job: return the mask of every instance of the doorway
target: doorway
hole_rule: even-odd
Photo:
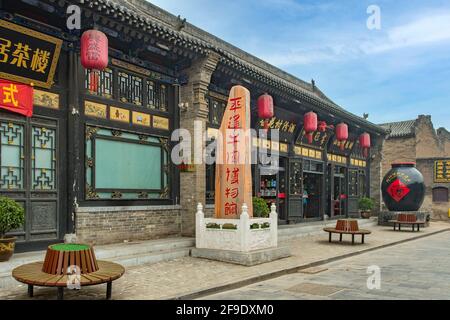
[[[323,180],[324,176],[323,171],[323,163],[318,161],[308,160],[304,160],[303,167],[303,219],[312,219],[317,220],[322,218],[323,212],[322,214],[323,184]]]
[[[66,196],[61,167],[63,164],[62,157],[59,120],[41,117],[26,118],[3,114],[0,123],[0,167],[1,171],[0,182],[0,196],[5,196],[13,199],[25,208],[25,224],[21,228],[12,231],[9,235],[17,237],[16,251],[19,252],[42,248],[51,243],[58,242],[64,234],[66,225],[65,202]]]
[[[346,207],[347,196],[346,185],[347,187],[346,176],[346,168],[341,166],[334,166],[333,185],[333,197],[332,204],[333,202],[332,213],[332,217],[346,216],[347,212],[346,211],[347,205]]]
[[[322,175],[315,173],[304,173],[304,187],[303,194],[304,198],[303,202],[304,214],[304,218],[307,219],[315,218],[317,219],[321,217],[320,208],[321,210],[321,201],[322,179]]]

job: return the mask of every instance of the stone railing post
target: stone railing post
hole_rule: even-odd
[[[203,245],[204,241],[203,237],[205,230],[205,225],[203,207],[201,203],[198,203],[197,207],[196,218],[196,227],[195,231],[196,237],[196,246],[197,248],[201,248],[205,245]]]
[[[248,212],[248,208],[245,202],[242,206],[242,212],[240,216],[240,221],[238,231],[240,233],[241,241],[241,251],[249,251],[249,246],[250,226],[250,218]]]
[[[276,210],[276,206],[273,202],[271,206],[271,211],[269,216],[270,218],[270,230],[271,246],[276,247],[277,247],[277,242],[278,222],[278,216]]]

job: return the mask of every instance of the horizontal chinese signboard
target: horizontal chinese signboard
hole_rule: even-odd
[[[0,80],[0,109],[4,109],[27,116],[27,117],[31,117],[33,113],[33,88],[30,86],[22,84],[14,83],[8,81]]]
[[[0,19],[0,78],[7,79],[28,84],[32,83],[37,86],[48,88],[52,87],[54,74],[56,69],[62,43],[62,40],[35,31]]]
[[[434,182],[437,183],[449,183],[450,181],[450,159],[446,159],[448,160],[439,160],[435,161],[434,170]]]

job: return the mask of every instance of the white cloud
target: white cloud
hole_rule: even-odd
[[[269,62],[281,67],[300,65],[330,61],[349,60],[365,56],[392,52],[398,50],[411,47],[415,50],[421,49],[431,45],[436,45],[450,43],[450,12],[443,12],[439,13],[435,13],[420,17],[408,23],[377,32],[367,30],[365,33],[359,33],[329,32],[329,30],[320,30],[316,39],[312,42],[303,42],[299,41],[300,45],[297,49],[291,45],[290,49],[282,51],[274,51],[284,47],[281,44],[272,46],[272,53],[264,53],[260,56]]]
[[[407,47],[420,46],[424,46],[436,43],[442,43],[450,40],[450,12],[448,13],[440,13],[423,17],[404,25],[392,28],[387,33],[387,38],[375,44],[375,43],[366,42],[361,47],[365,53],[370,54],[380,53]]]

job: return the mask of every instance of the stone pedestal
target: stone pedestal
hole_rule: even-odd
[[[417,220],[423,221],[427,221],[426,222],[425,226],[429,226],[429,222],[432,213],[427,211],[381,211],[378,218],[378,224],[384,226],[393,226],[393,223],[387,222],[390,220],[394,220],[396,219],[398,214],[412,214],[416,216]]]
[[[198,203],[196,218],[196,248],[191,251],[192,257],[197,257],[249,266],[263,263],[290,256],[289,247],[278,247],[278,218],[275,205],[272,206],[269,218],[250,218],[248,214],[246,205],[242,205],[242,212],[239,219],[227,219],[205,218],[202,205]]]
[[[260,264],[291,256],[290,251],[288,247],[277,247],[275,248],[271,248],[251,251],[249,252],[245,252],[226,250],[195,248],[191,250],[192,257],[202,258],[237,264],[248,266],[251,266]]]

